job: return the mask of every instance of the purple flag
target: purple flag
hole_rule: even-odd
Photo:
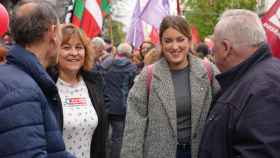
[[[144,40],[144,36],[142,22],[140,18],[141,12],[140,4],[140,0],[138,0],[136,6],[135,6],[133,14],[132,19],[126,39],[127,42],[132,44],[135,48],[139,48],[139,47],[143,41]]]
[[[164,17],[170,14],[169,11],[170,9],[168,0],[149,0],[146,5],[142,12],[141,17],[142,20],[158,29],[159,29],[160,25],[161,22]]]

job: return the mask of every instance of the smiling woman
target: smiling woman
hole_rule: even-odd
[[[77,157],[82,158],[105,157],[105,141],[107,130],[107,119],[104,112],[103,83],[100,74],[91,72],[90,71],[93,65],[93,52],[92,52],[89,39],[75,26],[71,24],[66,24],[61,29],[62,41],[59,50],[59,57],[57,66],[49,69],[49,73],[56,82],[56,86],[57,86],[62,105],[54,112],[59,115],[57,117],[63,131],[63,136],[67,150],[68,150]]]
[[[214,77],[208,78],[208,73],[203,64],[202,60],[190,54],[191,37],[190,28],[188,24],[184,18],[177,16],[168,16],[163,19],[160,28],[160,44],[163,57],[157,62],[151,66],[145,67],[136,79],[134,85],[130,91],[128,99],[128,103],[122,153],[122,158],[140,157],[151,158],[159,157],[164,158],[197,158],[198,148],[200,142],[202,131],[212,98],[213,94],[218,90],[217,82]],[[209,67],[213,76],[218,73],[215,66],[209,63]],[[148,90],[147,84],[150,80],[151,86]]]

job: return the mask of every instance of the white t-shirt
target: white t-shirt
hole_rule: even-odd
[[[88,90],[83,79],[81,78],[79,83],[75,85],[71,85],[67,83],[59,78],[56,84],[58,88],[59,94],[60,95],[63,109],[63,136],[66,147],[67,150],[78,158],[90,158],[90,148],[91,144],[92,136],[97,126],[98,122],[98,118],[89,96]]]

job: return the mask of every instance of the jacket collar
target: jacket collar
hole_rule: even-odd
[[[97,81],[99,76],[100,76],[98,72],[90,71],[86,71],[82,70],[81,69],[80,74],[83,78],[86,81],[93,82],[91,83],[96,84],[96,80]],[[52,66],[47,69],[47,71],[50,76],[54,82],[57,82],[59,76],[58,67],[57,65],[53,66]]]
[[[35,55],[25,49],[19,45],[15,44],[16,45],[12,46],[8,54],[7,59],[7,64],[11,64],[15,65],[21,69],[33,78],[37,83],[46,96],[50,96],[55,93],[53,92],[57,92],[56,86],[41,64],[39,62]]]
[[[224,91],[229,87],[236,81],[240,79],[248,70],[256,64],[265,59],[271,57],[271,53],[269,47],[266,43],[262,43],[260,47],[256,51],[253,55],[249,57],[249,58],[238,65],[225,72],[218,75],[216,77],[221,86],[222,91]]]

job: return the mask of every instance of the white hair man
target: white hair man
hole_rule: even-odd
[[[279,98],[280,90],[280,61],[271,56],[270,49],[266,42],[266,35],[259,17],[253,12],[247,10],[235,9],[226,11],[221,17],[214,30],[214,46],[213,50],[215,62],[222,73],[216,76],[221,86],[221,90],[216,97],[212,105],[204,131],[199,154],[199,158],[269,158],[278,158],[280,154],[280,96]]]
[[[126,112],[127,102],[128,93],[133,84],[134,79],[136,75],[136,69],[137,69],[136,65],[132,64],[131,60],[129,59],[131,55],[133,49],[129,44],[125,43],[121,43],[117,48],[117,53],[115,58],[110,62],[110,66],[103,70],[104,74],[105,88],[104,94],[107,99],[105,99],[105,109],[108,114],[108,120],[112,130],[112,134],[110,138],[110,152],[109,157],[114,158],[120,158],[120,153],[121,147],[124,128]]]
[[[106,57],[108,53],[105,50],[105,41],[100,37],[96,37],[91,40],[93,47],[95,55],[95,59],[97,60],[97,63],[103,60],[103,58],[105,58]]]
[[[121,57],[124,56],[130,58],[132,54],[133,49],[132,48],[128,43],[121,43],[117,48],[117,56]]]

